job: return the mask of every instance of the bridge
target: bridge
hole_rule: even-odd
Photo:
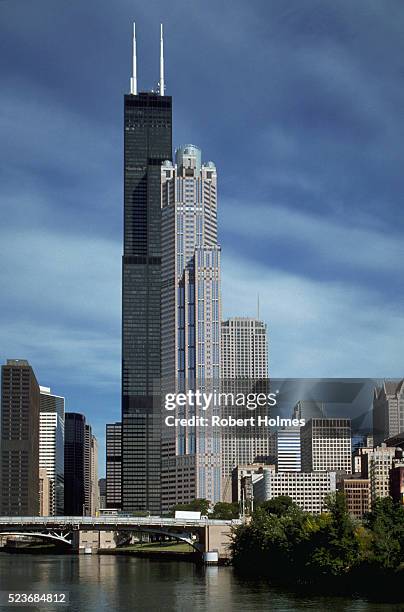
[[[97,517],[0,517],[0,536],[30,536],[58,543],[79,552],[84,550],[94,552],[101,550],[117,548],[119,536],[133,532],[138,532],[168,536],[187,543],[202,555],[214,551],[218,553],[219,560],[228,558],[230,554],[229,546],[231,539],[232,528],[242,524],[241,519],[225,520],[215,520],[204,517],[197,519],[182,519],[151,516],[147,517],[129,517],[117,515],[102,515]]]

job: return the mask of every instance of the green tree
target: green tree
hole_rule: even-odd
[[[268,514],[273,514],[277,516],[281,516],[288,512],[292,508],[296,508],[297,506],[290,497],[286,496],[279,496],[263,502],[258,506]]]
[[[212,515],[211,514],[212,518],[226,520],[235,519],[239,517],[239,505],[237,502],[231,503],[221,502],[217,502],[214,507]]]
[[[201,513],[201,515],[207,515],[210,507],[210,501],[206,499],[201,498],[197,498],[191,502],[184,504],[178,504],[173,507],[170,513],[173,516],[176,510],[181,511],[179,510],[186,511],[197,511]]]
[[[396,569],[400,564],[404,562],[404,509],[401,505],[396,503],[389,497],[376,500],[371,513],[367,516],[366,523],[372,534],[372,545],[371,549],[370,562],[384,569]]]

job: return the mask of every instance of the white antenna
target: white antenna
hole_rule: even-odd
[[[164,69],[164,53],[163,32],[163,24],[161,24],[160,43],[160,82],[159,84],[160,96],[164,96],[165,94],[165,90]]]
[[[260,320],[260,301],[259,292],[257,295],[257,319]]]
[[[135,23],[133,23],[133,72],[132,76],[130,80],[130,93],[133,95],[137,95],[137,67],[136,44],[136,32]]]

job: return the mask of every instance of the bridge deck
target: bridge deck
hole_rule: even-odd
[[[6,527],[30,528],[34,527],[55,528],[94,529],[106,529],[112,528],[116,529],[142,526],[159,527],[198,527],[221,526],[236,526],[242,523],[241,519],[223,520],[218,520],[205,518],[197,519],[180,519],[150,516],[151,517],[124,517],[117,515],[103,515],[96,517],[70,517],[66,516],[58,517],[0,517],[0,531]]]

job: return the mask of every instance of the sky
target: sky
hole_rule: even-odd
[[[123,199],[123,96],[130,88],[132,21],[137,21],[138,83],[141,90],[155,89],[159,75],[159,23],[164,22],[167,93],[173,96],[174,121],[173,146],[191,142],[202,148],[203,160],[217,163],[219,186],[219,239],[222,249],[222,289],[224,316],[256,316],[259,293],[260,316],[268,323],[270,374],[275,377],[402,377],[404,373],[404,172],[404,3],[400,0],[269,0],[139,1],[129,0],[0,0],[0,359],[28,358],[41,384],[66,397],[66,410],[85,413],[100,442],[100,470],[103,474],[105,423],[120,419],[121,267]]]

